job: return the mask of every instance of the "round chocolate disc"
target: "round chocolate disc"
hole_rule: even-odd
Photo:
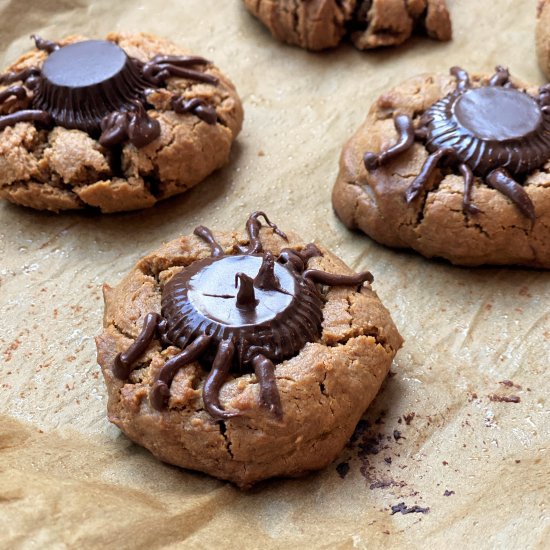
[[[187,294],[189,301],[197,311],[206,317],[224,325],[238,327],[254,324],[260,324],[270,321],[287,308],[293,300],[296,285],[295,280],[289,270],[279,264],[275,264],[274,268],[275,274],[279,281],[281,290],[263,290],[256,288],[254,290],[257,303],[254,307],[247,308],[237,307],[237,289],[235,285],[235,275],[242,272],[252,278],[257,275],[262,264],[262,258],[258,256],[227,256],[207,265],[191,276],[188,282],[188,290]]]
[[[461,125],[479,138],[487,140],[504,141],[522,138],[536,131],[542,122],[540,107],[532,97],[516,89],[493,86],[470,89],[459,97],[454,105],[454,113]]]
[[[90,41],[79,42],[65,46],[52,53],[45,61],[42,70],[43,77],[55,86],[63,86],[71,88],[79,88],[97,85],[105,82],[117,76],[124,68],[128,58],[125,52],[117,45],[111,42],[103,40],[88,40]]]
[[[162,293],[162,315],[166,322],[166,339],[182,349],[201,334],[208,334],[218,341],[232,339],[238,350],[238,364],[246,363],[250,359],[249,350],[261,347],[265,356],[276,362],[298,353],[308,341],[314,341],[319,334],[322,318],[322,301],[314,286],[305,281],[284,265],[274,262],[274,270],[276,289],[261,289],[259,273],[265,258],[263,254],[214,257],[195,261],[173,277],[165,286]]]
[[[42,76],[37,86],[35,102],[37,108],[49,112],[56,124],[66,128],[83,130],[90,133],[99,132],[102,119],[112,112],[132,109],[134,100],[140,98],[148,85],[137,66],[117,44],[105,40],[89,40],[64,46],[51,53],[42,66]]]

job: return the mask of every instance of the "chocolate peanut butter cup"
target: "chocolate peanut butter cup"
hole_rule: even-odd
[[[117,44],[104,40],[90,40],[69,44],[52,52],[42,66],[42,77],[36,91],[35,104],[37,108],[49,112],[56,124],[71,129],[79,129],[90,133],[99,131],[102,119],[113,111],[130,110],[134,108],[132,101],[143,97],[143,92],[149,85],[142,77],[137,66]]]

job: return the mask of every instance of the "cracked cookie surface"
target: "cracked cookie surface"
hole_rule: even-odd
[[[348,35],[355,46],[361,50],[401,44],[412,35],[416,27],[421,26],[429,36],[437,40],[446,41],[451,39],[452,33],[450,17],[444,0],[244,0],[245,5],[249,11],[266,25],[274,37],[284,42],[315,51],[335,47]]]
[[[550,268],[550,162],[528,174],[522,186],[534,204],[536,220],[533,225],[506,196],[484,184],[481,178],[475,177],[472,198],[474,203],[481,211],[476,214],[466,214],[462,207],[464,183],[460,173],[449,168],[437,168],[429,182],[429,186],[419,199],[408,204],[405,198],[405,192],[419,173],[429,154],[423,143],[415,142],[411,149],[376,170],[368,172],[364,166],[363,155],[368,151],[378,152],[395,142],[396,132],[393,121],[393,115],[404,114],[417,121],[429,107],[455,89],[457,81],[450,75],[423,75],[412,78],[379,97],[370,110],[366,120],[344,147],[340,160],[340,170],[333,191],[333,205],[337,214],[349,228],[361,230],[378,242],[392,247],[411,248],[427,257],[440,257],[459,265],[521,265]],[[472,78],[474,85],[487,84],[490,77],[477,75]],[[537,94],[537,87],[526,87],[527,93]],[[521,82],[514,81],[517,87],[526,88]]]
[[[318,341],[306,344],[297,355],[276,365],[275,376],[283,411],[283,421],[278,421],[258,404],[259,383],[254,374],[231,376],[221,389],[220,397],[224,407],[240,411],[241,415],[224,421],[216,421],[204,409],[201,392],[208,373],[197,361],[181,368],[173,380],[168,407],[160,412],[151,406],[148,396],[153,379],[164,364],[180,350],[154,340],[142,357],[138,366],[125,382],[113,376],[112,367],[116,354],[127,348],[140,332],[145,316],[151,311],[160,312],[161,288],[181,269],[197,260],[210,257],[210,248],[194,234],[171,241],[139,261],[133,270],[115,287],[104,286],[105,308],[103,333],[97,338],[98,359],[107,385],[109,419],[132,440],[148,449],[162,461],[203,472],[247,487],[260,480],[276,476],[296,476],[325,467],[337,457],[351,435],[357,422],[378,391],[402,342],[388,312],[370,286],[330,288],[324,297],[322,333]],[[288,243],[267,228],[262,228],[261,238],[265,248],[275,255],[287,247],[302,249],[306,244],[290,234]],[[340,259],[321,248],[324,256],[311,259],[310,267],[334,273],[353,273]],[[238,245],[248,244],[247,238],[237,233],[214,234],[227,255]]]
[[[147,94],[147,102],[153,107],[146,112],[160,123],[160,136],[149,144],[139,149],[130,143],[114,148],[106,148],[85,132],[57,126],[50,130],[39,129],[31,123],[21,122],[0,132],[0,197],[24,206],[55,211],[95,207],[106,213],[150,207],[158,201],[185,191],[201,181],[228,162],[232,143],[240,131],[243,118],[241,102],[233,85],[213,64],[207,64],[205,72],[219,79],[217,85],[174,77],[168,79],[166,86]],[[129,56],[146,63],[158,54],[183,55],[187,53],[169,41],[147,34],[129,34],[111,33],[106,38],[122,47]],[[178,114],[169,106],[173,95],[182,96],[185,100],[200,99],[215,108],[218,122],[209,124],[190,112]],[[33,50],[20,58],[5,71],[15,71],[34,66],[41,67],[48,55],[43,51]],[[59,43],[65,45],[84,40],[80,37],[71,37]]]

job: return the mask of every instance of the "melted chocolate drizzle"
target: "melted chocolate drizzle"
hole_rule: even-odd
[[[32,34],[30,39],[34,40],[36,48],[40,50],[45,51],[48,53],[51,53],[61,48],[59,44],[42,38],[42,37]]]
[[[158,120],[150,117],[146,110],[146,97],[154,88],[165,87],[167,79],[174,77],[183,78],[216,86],[220,82],[217,77],[202,71],[210,62],[201,57],[189,56],[157,55],[146,64],[131,58],[115,43],[103,40],[91,40],[73,43],[66,46],[32,35],[36,48],[50,54],[41,68],[33,67],[0,75],[0,84],[7,85],[20,81],[23,85],[0,92],[0,105],[9,110],[16,108],[16,112],[0,117],[0,129],[22,122],[54,123],[66,128],[86,131],[106,147],[114,147],[127,141],[140,149],[160,137],[160,127]],[[201,98],[185,100],[180,96],[174,96],[171,101],[172,109],[177,113],[191,113],[209,124],[215,124],[217,120],[216,109]],[[29,95],[26,90],[32,90],[33,94]]]
[[[319,270],[305,269],[310,259],[323,254],[311,243],[301,250],[284,248],[276,259],[271,252],[264,252],[260,236],[261,217],[275,234],[286,240],[286,235],[261,212],[254,212],[245,223],[250,245],[244,250],[236,248],[233,254],[226,255],[210,230],[203,226],[197,227],[194,233],[208,244],[211,250],[211,257],[194,262],[172,277],[162,290],[162,315],[148,314],[139,337],[125,352],[116,356],[112,375],[123,380],[128,378],[135,364],[157,334],[163,344],[178,346],[182,351],[165,363],[156,376],[150,392],[150,405],[161,411],[169,404],[171,382],[181,367],[199,359],[210,368],[203,390],[204,407],[214,419],[227,419],[243,413],[224,409],[220,402],[219,393],[230,372],[254,371],[260,388],[260,406],[268,410],[276,420],[282,420],[283,412],[275,376],[276,364],[299,353],[306,343],[316,341],[321,333],[323,298],[315,283],[326,285],[358,285],[373,279],[369,272],[350,275],[329,274]]]
[[[194,98],[186,101],[182,96],[173,96],[171,100],[171,105],[174,111],[179,114],[192,113],[208,124],[212,125],[216,123],[217,117],[216,109],[212,106],[208,105],[202,98]]]
[[[425,146],[430,153],[420,172],[405,192],[406,202],[412,202],[427,188],[431,177],[439,163],[444,159],[456,166],[464,179],[463,211],[471,215],[481,212],[471,201],[474,174],[484,178],[485,183],[505,195],[533,225],[536,220],[535,208],[528,194],[514,176],[526,174],[544,165],[550,157],[550,89],[548,85],[540,88],[538,97],[533,97],[515,87],[506,68],[497,65],[496,71],[486,86],[472,87],[468,72],[458,67],[451,68],[450,72],[457,80],[456,90],[435,103],[423,114],[417,129],[408,115],[395,115],[394,122],[399,138],[394,145],[378,153],[368,152],[364,154],[364,164],[368,171],[376,170],[412,147],[415,140],[425,141]]]
[[[176,77],[185,78],[214,85],[219,84],[219,78],[209,74],[188,68],[198,65],[204,66],[209,64],[209,61],[201,57],[195,56],[187,56],[157,55],[143,66],[143,76],[150,82],[157,86],[165,86],[167,78]]]

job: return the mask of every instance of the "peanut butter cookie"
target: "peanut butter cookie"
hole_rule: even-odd
[[[413,33],[415,28],[422,27],[429,36],[437,40],[448,41],[452,36],[450,17],[444,0],[252,0],[243,0],[247,9],[267,26],[273,36],[284,42],[312,50],[320,50],[337,46],[348,35],[355,46],[362,50],[387,46],[396,46],[407,40]]]
[[[129,438],[150,450],[158,459],[183,467],[198,470],[245,487],[272,476],[296,476],[325,467],[337,457],[382,383],[402,342],[389,314],[371,288],[371,273],[354,273],[329,251],[284,234],[259,211],[246,222],[247,234],[229,233],[212,234],[205,226],[198,227],[193,235],[174,240],[142,259],[117,287],[104,286],[105,306],[104,331],[97,339],[98,357],[109,393],[108,416]]]
[[[88,40],[78,37],[71,37],[58,43],[35,37],[36,49],[22,56],[0,76],[0,197],[24,206],[55,211],[93,206],[105,213],[149,207],[160,200],[185,191],[228,162],[231,145],[241,128],[243,113],[241,104],[233,85],[210,61],[187,53],[170,42],[147,34],[126,34],[112,33],[104,40]]]
[[[382,95],[371,108],[367,119],[346,145],[341,155],[340,170],[333,192],[333,204],[337,214],[348,227],[361,229],[378,242],[393,247],[411,248],[428,257],[441,257],[459,265],[516,264],[550,268],[550,87],[528,87],[511,78],[507,70],[499,66],[493,76],[469,76],[467,72],[457,67],[451,68],[451,75],[425,75],[413,78]]]

